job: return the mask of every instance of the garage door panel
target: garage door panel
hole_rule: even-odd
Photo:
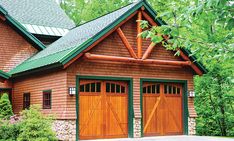
[[[79,99],[79,109],[80,117],[79,121],[80,135],[80,139],[90,139],[107,138],[128,137],[128,102],[127,83],[118,81],[108,81],[84,80],[80,82],[80,86]]]
[[[166,121],[167,119],[167,124],[165,126],[165,130],[166,134],[173,134],[173,133],[175,134],[182,133],[182,123],[181,125],[182,121],[181,122],[182,118],[182,105],[181,103],[182,101],[180,97],[167,97],[167,103],[168,109],[166,113],[167,115]]]
[[[151,83],[144,83],[143,86],[143,116],[144,134],[145,136],[160,135],[165,135],[182,134],[182,128],[183,130],[182,123],[182,86],[179,84],[173,84],[165,83],[167,84]]]
[[[160,117],[160,113],[161,113],[159,109],[160,109],[160,105],[158,105],[158,106],[155,110],[156,111],[153,111],[154,109],[155,104],[156,104],[158,100],[159,102],[159,97],[157,96],[158,97],[154,96],[146,95],[145,94],[143,103],[144,105],[144,109],[145,113],[143,119],[144,119],[143,124],[146,125],[146,124],[148,125],[145,130],[145,132],[149,135],[154,135],[159,134],[160,128],[160,121],[161,121]],[[150,116],[152,116],[151,119],[150,118],[149,120]],[[148,124],[146,123],[149,122]]]
[[[80,113],[79,119],[80,127],[79,125],[80,135],[82,137],[90,137],[90,135],[93,136],[97,136],[97,137],[101,135],[101,129],[100,131],[102,124],[101,126],[102,120],[101,122],[102,115],[98,114],[102,112],[101,105],[101,100],[100,96],[80,96],[80,109],[79,113]]]

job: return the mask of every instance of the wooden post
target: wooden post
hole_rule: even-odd
[[[134,51],[132,47],[128,41],[126,37],[122,31],[121,28],[119,28],[116,30],[123,43],[127,49],[129,53],[131,56],[131,57],[136,58],[137,58],[137,56]]]
[[[143,60],[147,59],[150,54],[155,46],[155,43],[152,42],[145,52],[142,58]]]
[[[138,58],[141,58],[142,54],[142,38],[138,35],[142,32],[142,28],[140,26],[140,22],[142,19],[142,12],[140,11],[138,12],[138,16],[137,21],[138,19],[137,24],[137,46],[138,54]]]

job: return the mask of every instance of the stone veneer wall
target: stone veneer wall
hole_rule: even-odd
[[[188,135],[195,135],[196,133],[196,118],[192,117],[189,117],[188,120]]]
[[[141,136],[141,118],[134,118],[133,123],[133,128],[134,132],[133,130],[134,136],[133,134],[134,138],[140,138]]]
[[[134,129],[133,127],[134,131],[134,138],[138,138],[141,137],[141,118],[134,118],[134,124],[133,122]],[[188,120],[188,135],[195,135],[196,133],[196,118],[194,117],[189,117]]]
[[[56,135],[59,140],[68,141],[75,141],[76,139],[76,120],[57,120],[55,121],[54,121],[53,125],[53,129],[56,133]]]
[[[56,137],[57,136],[59,140],[68,141],[75,141],[76,137],[76,120],[56,120],[53,125],[53,129],[56,133]],[[140,138],[141,136],[141,118],[134,118],[133,122],[134,138]],[[192,117],[189,117],[188,120],[188,134],[191,135],[195,135],[196,133],[196,118]]]

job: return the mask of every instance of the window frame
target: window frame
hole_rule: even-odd
[[[42,102],[43,100],[42,108],[45,109],[51,109],[52,107],[52,90],[45,90],[43,91]],[[47,99],[45,99],[47,94],[48,96],[49,94],[49,98]],[[46,105],[47,101],[49,101],[49,105]]]
[[[30,92],[26,92],[28,93],[23,93],[23,109],[29,109],[31,104],[31,96]],[[29,96],[29,100],[27,101],[25,101],[25,97],[28,96]],[[27,108],[26,103],[27,102],[29,102],[28,106],[29,105]]]

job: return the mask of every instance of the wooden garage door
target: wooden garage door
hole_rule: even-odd
[[[143,86],[143,114],[144,136],[166,135],[174,135],[183,134],[182,117],[182,85],[178,84],[174,84],[164,83],[166,84],[158,83],[144,83]]]
[[[110,138],[115,138],[128,137],[128,88],[126,82],[114,81],[107,81],[85,80],[80,80],[79,99],[79,135],[80,139],[87,139]]]

